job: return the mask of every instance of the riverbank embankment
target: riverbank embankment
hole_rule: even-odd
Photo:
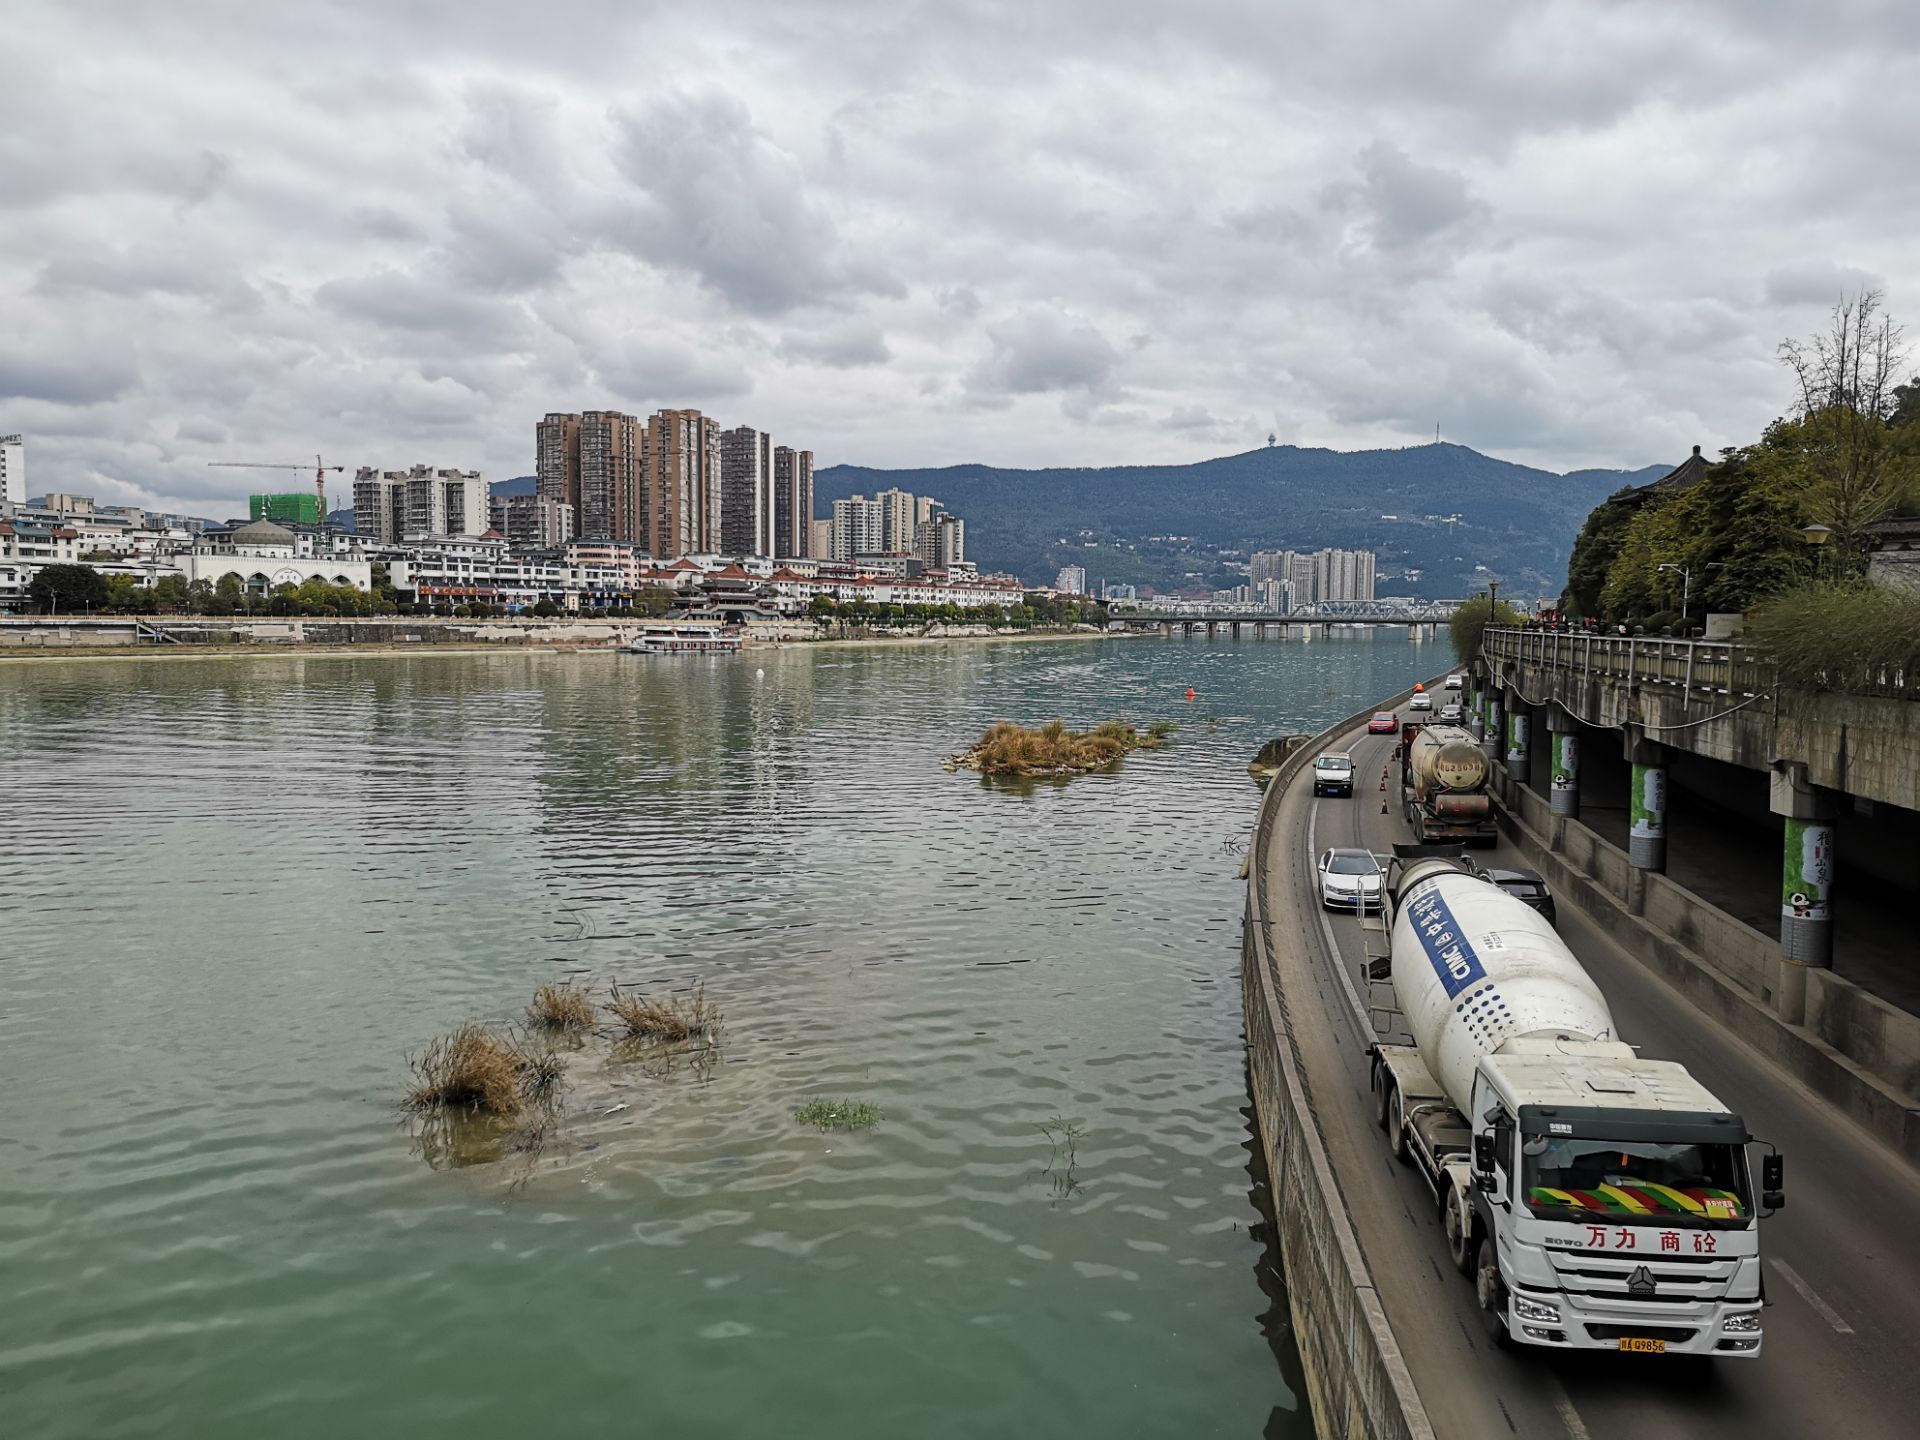
[[[351,654],[368,655],[484,653],[503,651],[614,652],[640,632],[644,622],[589,619],[486,619],[119,617],[0,617],[0,662],[96,658],[163,658]],[[1002,631],[973,626],[874,630],[849,634],[801,620],[784,626],[749,626],[743,640],[749,649],[826,646],[929,645],[968,641],[1028,642],[1046,640],[1109,638],[1109,633],[1087,627]]]

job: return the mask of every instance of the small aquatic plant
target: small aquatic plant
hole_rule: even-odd
[[[697,984],[689,995],[683,998],[652,998],[635,991],[624,991],[616,984],[611,987],[608,1009],[625,1038],[667,1042],[703,1038],[716,1043],[724,1014],[721,1004],[706,997],[703,984]]]
[[[404,1109],[415,1112],[460,1111],[503,1118],[517,1117],[528,1105],[549,1103],[556,1095],[563,1073],[560,1060],[550,1052],[531,1048],[522,1039],[491,1026],[471,1022],[432,1041],[418,1057],[407,1057],[415,1081],[401,1102]]]
[[[533,1029],[562,1034],[580,1034],[590,1029],[595,1022],[595,1008],[586,992],[569,983],[547,983],[538,986],[526,1013],[527,1024]]]
[[[809,1101],[794,1110],[794,1118],[801,1123],[810,1124],[823,1131],[842,1129],[865,1129],[875,1127],[884,1116],[880,1108],[863,1102],[845,1099],[835,1101],[817,1098]]]

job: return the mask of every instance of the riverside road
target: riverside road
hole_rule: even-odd
[[[1357,731],[1328,748],[1350,750],[1360,784],[1353,799],[1314,799],[1309,784],[1289,787],[1267,855],[1275,935],[1304,937],[1292,946],[1297,973],[1282,976],[1304,1072],[1335,1174],[1390,1323],[1437,1433],[1466,1440],[1503,1435],[1653,1440],[1657,1437],[1908,1437],[1920,1432],[1920,1180],[1859,1128],[1716,1025],[1629,957],[1563,898],[1558,919],[1563,937],[1607,995],[1622,1037],[1651,1057],[1677,1059],[1787,1156],[1787,1208],[1761,1227],[1767,1298],[1764,1350],[1755,1361],[1498,1351],[1482,1330],[1471,1285],[1450,1268],[1433,1200],[1413,1169],[1393,1161],[1373,1119],[1366,1052],[1373,1035],[1363,1013],[1363,939],[1356,919],[1321,912],[1312,874],[1316,854],[1332,845],[1383,851],[1411,837],[1397,810],[1381,815],[1378,779],[1391,766],[1395,738]],[[1526,863],[1503,842],[1497,856],[1511,865]]]

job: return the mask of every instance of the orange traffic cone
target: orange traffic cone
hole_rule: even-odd
[[[1385,815],[1389,813],[1388,801],[1383,797],[1381,808],[1381,814]]]

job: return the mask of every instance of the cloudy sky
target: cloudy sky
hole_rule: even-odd
[[[0,430],[26,432],[31,486],[218,513],[273,476],[206,468],[211,459],[457,465],[504,477],[531,469],[533,422],[548,409],[694,407],[817,450],[821,464],[1063,464],[1191,460],[1281,441],[1352,448],[1448,439],[1549,468],[1656,462],[1749,439],[1789,398],[1773,349],[1861,282],[1884,286],[1895,315],[1920,316],[1920,216],[1909,151],[1920,115],[1920,6],[1898,3],[1365,3],[886,0],[653,3],[576,0],[11,0],[0,105]]]

